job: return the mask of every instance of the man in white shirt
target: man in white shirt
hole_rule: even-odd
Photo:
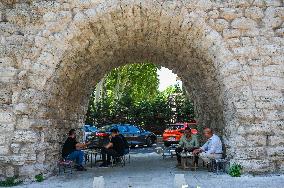
[[[203,160],[204,162],[208,163],[212,160],[210,159],[221,159],[223,151],[222,150],[222,143],[220,139],[217,135],[213,134],[213,131],[209,128],[205,128],[204,131],[204,136],[208,139],[206,143],[200,148],[193,151],[194,154],[199,154],[199,155]]]

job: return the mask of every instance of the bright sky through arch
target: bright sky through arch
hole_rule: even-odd
[[[159,86],[159,91],[163,91],[164,90],[169,86],[177,84],[179,84],[181,88],[182,85],[180,80],[177,80],[177,75],[172,72],[172,70],[167,69],[169,68],[161,67],[161,69],[159,69],[157,73],[158,73],[159,83],[160,81]]]

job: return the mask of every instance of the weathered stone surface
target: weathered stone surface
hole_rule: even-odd
[[[38,138],[37,137],[36,133],[32,131],[26,131],[18,130],[14,132],[14,137],[11,139],[15,142],[27,142],[25,143],[32,142],[36,142]]]
[[[232,21],[231,25],[233,28],[240,29],[242,30],[255,28],[257,25],[257,23],[251,19],[243,17],[239,18],[237,18]]]
[[[217,134],[223,135],[228,155],[232,162],[236,161],[245,167],[245,171],[255,173],[278,171],[284,170],[283,155],[284,130],[283,119],[283,88],[284,82],[283,73],[284,55],[283,2],[278,0],[232,1],[178,1],[174,0],[170,2],[146,0],[130,1],[106,1],[100,0],[81,1],[77,0],[63,1],[59,0],[49,1],[40,0],[35,3],[27,4],[20,0],[16,5],[12,0],[8,6],[1,3],[0,24],[0,157],[2,171],[0,177],[18,175],[25,177],[32,177],[36,174],[53,170],[55,162],[58,158],[62,140],[68,129],[80,127],[84,122],[89,96],[94,86],[111,69],[129,63],[140,62],[146,60],[171,69],[178,74],[195,104],[199,127],[212,127]]]
[[[222,17],[228,20],[232,20],[234,19],[242,16],[242,10],[237,8],[225,8],[221,9],[221,17]]]
[[[264,15],[264,14],[261,8],[257,7],[252,7],[250,8],[245,10],[245,16],[252,19],[259,19],[263,17]]]
[[[16,154],[19,153],[20,147],[21,149],[21,144],[17,143],[13,143],[13,145],[12,143],[10,147],[12,151],[12,152]]]

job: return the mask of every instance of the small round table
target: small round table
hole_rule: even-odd
[[[194,159],[195,155],[193,155],[191,151],[190,153],[188,152],[183,152],[179,155],[181,155],[181,168],[184,169],[189,169],[193,168],[195,171],[197,167],[195,163],[194,164]]]

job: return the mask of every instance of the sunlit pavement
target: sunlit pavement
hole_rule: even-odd
[[[147,188],[151,187],[156,188],[170,188],[174,187],[174,174],[184,174],[187,182],[190,188],[195,188],[198,186],[202,188],[268,188],[266,187],[275,188],[283,188],[284,182],[284,175],[279,175],[259,176],[255,177],[251,176],[243,176],[239,178],[234,178],[227,175],[217,175],[213,173],[210,173],[205,170],[187,171],[175,168],[176,158],[168,158],[164,159],[159,155],[155,153],[155,145],[151,148],[136,148],[132,150],[130,165],[128,162],[125,167],[118,166],[111,168],[101,168],[95,167],[91,168],[88,164],[88,171],[84,172],[75,172],[72,174],[63,174],[59,176],[51,177],[40,183],[35,182],[35,183],[19,186],[17,187],[36,188],[55,188],[59,187],[76,188],[83,188],[92,187],[94,176],[104,176],[106,187],[109,188]]]

